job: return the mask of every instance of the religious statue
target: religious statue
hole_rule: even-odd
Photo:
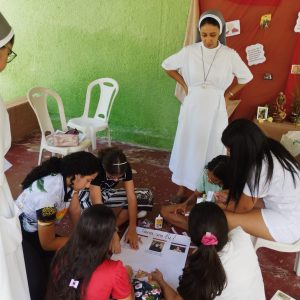
[[[280,92],[277,97],[276,100],[274,107],[274,111],[272,115],[274,122],[281,122],[285,119],[287,115],[285,106],[286,102],[286,97],[283,92]]]

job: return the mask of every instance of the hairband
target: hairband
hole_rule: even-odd
[[[218,241],[216,236],[210,232],[206,232],[202,237],[201,239],[201,243],[205,246],[214,246],[218,244]]]
[[[71,279],[70,284],[69,282],[69,287],[73,287],[73,288],[77,289],[78,285],[79,285],[79,281],[74,279]]]
[[[210,17],[211,18],[215,19],[219,24],[220,36],[222,33],[222,27],[223,27],[221,19],[217,16],[213,14],[207,14],[203,16],[199,19],[198,26],[199,30],[200,28],[201,22],[205,19]]]
[[[127,162],[127,161],[120,163],[115,163],[112,165],[117,166],[123,165],[128,163]]]

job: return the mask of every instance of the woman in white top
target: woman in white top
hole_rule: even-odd
[[[165,282],[162,275],[159,270],[151,273],[153,279],[159,283],[163,291],[165,300],[192,300],[196,299],[207,300],[217,299],[222,300],[261,300],[265,299],[264,285],[256,254],[251,241],[250,236],[239,227],[229,232],[226,218],[224,212],[215,203],[209,202],[203,202],[194,206],[189,217],[189,232],[192,242],[198,247],[191,256],[188,266],[183,269],[183,273],[176,292]]]
[[[19,220],[14,211],[12,195],[5,175],[6,165],[5,156],[11,145],[11,136],[9,116],[5,105],[0,95],[0,271],[1,275],[0,286],[1,299],[11,300],[18,299],[30,300],[23,254],[22,249],[22,238]],[[0,12],[0,72],[2,72],[6,67],[17,55],[12,50],[14,42],[14,31]]]
[[[285,243],[293,243],[300,239],[300,165],[292,155],[278,142],[264,135],[257,125],[250,121],[245,119],[240,119],[232,122],[224,131],[222,137],[222,141],[230,153],[229,168],[230,175],[229,194],[226,200],[226,205],[220,204],[225,210],[230,228],[240,226],[247,232],[254,236]]]
[[[199,22],[200,37],[202,41],[185,47],[177,53],[166,59],[162,64],[168,75],[177,81],[183,88],[186,95],[181,106],[176,134],[169,165],[170,169],[173,173],[172,181],[180,186],[177,196],[183,196],[186,188],[194,191],[196,187],[196,182],[199,177],[199,171],[203,170],[206,164],[215,157],[224,153],[224,147],[221,142],[221,135],[228,123],[228,118],[226,108],[226,102],[249,82],[253,77],[250,71],[240,57],[237,52],[225,45],[225,22],[222,15],[216,11],[207,11],[201,15]],[[238,83],[228,90],[235,76]]]

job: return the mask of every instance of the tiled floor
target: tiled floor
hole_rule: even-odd
[[[135,185],[141,187],[149,187],[153,190],[155,198],[155,203],[153,211],[146,217],[150,220],[153,221],[158,212],[161,205],[166,200],[176,191],[176,186],[170,182],[171,173],[168,168],[168,164],[170,153],[165,151],[156,150],[143,148],[126,144],[113,143],[123,149],[136,173],[134,176]],[[280,289],[296,299],[300,299],[300,277],[297,277],[293,270],[293,266],[295,258],[295,254],[281,253],[262,248],[258,252],[259,261],[262,269],[266,291],[266,298],[270,299],[276,290]],[[16,198],[21,191],[20,184],[28,172],[37,164],[39,143],[39,134],[34,134],[23,142],[13,144],[11,149],[6,157],[14,165],[11,169],[7,171],[7,177],[14,197]],[[103,143],[98,142],[98,149],[104,147]]]

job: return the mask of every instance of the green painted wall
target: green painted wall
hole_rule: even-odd
[[[67,118],[78,116],[82,113],[87,84],[96,78],[111,77],[118,81],[120,89],[113,108],[110,121],[113,139],[150,146],[171,149],[176,128],[179,104],[174,95],[175,82],[167,77],[160,66],[163,59],[181,48],[183,42],[190,0],[50,0],[0,0],[0,10],[14,27],[16,38],[14,49],[18,56],[0,76],[0,93],[7,101],[25,95],[29,88],[40,85],[54,89],[62,96]],[[53,118],[57,117],[52,110]]]

